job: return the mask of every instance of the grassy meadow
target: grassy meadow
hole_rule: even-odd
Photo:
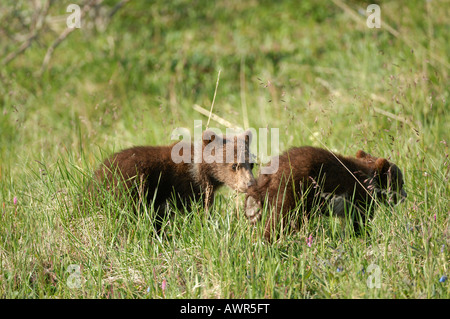
[[[359,1],[184,1],[131,1],[118,8],[119,0],[104,0],[81,17],[81,25],[54,47],[48,63],[43,62],[49,48],[66,29],[67,5],[81,1],[53,1],[40,25],[36,8],[44,11],[46,1],[7,0],[0,8],[0,297],[9,298],[450,298],[450,276],[449,133],[449,24],[450,8],[447,1],[377,1],[381,9],[381,29],[366,26],[368,2]],[[215,95],[213,114],[241,128],[279,128],[279,153],[293,146],[310,145],[325,147],[344,155],[353,155],[360,149],[395,162],[403,171],[408,200],[393,208],[379,207],[365,234],[357,237],[343,220],[320,216],[305,222],[299,232],[286,235],[273,244],[262,240],[263,225],[250,226],[243,211],[243,196],[223,187],[207,216],[200,205],[188,212],[179,211],[166,225],[162,236],[154,235],[150,209],[137,216],[119,206],[106,194],[103,208],[92,207],[81,213],[75,208],[93,171],[107,155],[126,147],[172,143],[171,132],[179,126],[194,131],[194,120],[201,120],[205,129],[208,119],[194,104],[209,111]],[[225,130],[223,123],[212,119],[209,126]]]

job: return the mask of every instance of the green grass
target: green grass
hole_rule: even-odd
[[[218,1],[179,1],[147,3],[134,0],[120,9],[103,31],[86,25],[72,33],[54,52],[47,71],[37,76],[47,48],[65,27],[65,19],[55,23],[53,29],[44,28],[37,42],[0,71],[0,297],[9,298],[443,298],[450,298],[449,281],[438,282],[443,275],[449,276],[449,159],[448,24],[449,10],[443,1],[385,1],[381,3],[382,29],[367,29],[363,14],[359,24],[333,2],[325,1]],[[75,208],[91,173],[108,154],[133,145],[169,144],[172,129],[183,126],[193,131],[193,120],[202,119],[205,127],[207,118],[193,109],[194,104],[210,109],[219,69],[221,74],[213,112],[240,127],[266,128],[280,128],[280,152],[292,146],[308,145],[325,146],[344,155],[354,155],[359,148],[397,163],[404,173],[408,199],[398,207],[377,209],[366,236],[355,237],[344,221],[320,216],[303,224],[300,231],[271,244],[262,240],[263,225],[250,226],[242,212],[243,199],[225,188],[219,193],[208,217],[199,205],[191,212],[179,212],[168,222],[161,238],[153,234],[150,209],[137,217],[107,197],[104,209],[93,208],[81,215]],[[12,9],[14,5],[25,17],[31,8],[28,1],[9,1],[0,11],[0,59],[22,44],[7,35],[28,34]],[[376,273],[368,269],[373,264],[380,273],[380,288],[370,288],[366,282]],[[50,9],[50,16],[65,16],[66,5],[58,0]],[[355,13],[368,4],[353,0],[347,4]],[[397,37],[388,31],[387,24],[400,33]],[[111,9],[116,2],[106,0],[104,6]],[[226,129],[212,120],[210,126]],[[305,239],[314,238],[310,248]]]

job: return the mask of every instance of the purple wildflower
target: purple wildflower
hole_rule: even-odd
[[[310,246],[311,248],[312,242],[312,233],[306,240],[306,242],[309,248]]]

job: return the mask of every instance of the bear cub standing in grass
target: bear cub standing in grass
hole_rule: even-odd
[[[225,185],[240,192],[246,192],[247,188],[255,183],[252,171],[253,163],[250,163],[250,156],[249,147],[252,135],[248,130],[241,135],[230,137],[217,135],[209,129],[203,132],[201,145],[181,141],[168,146],[139,146],[123,150],[106,159],[103,164],[95,173],[95,179],[99,185],[104,187],[118,197],[131,195],[138,206],[142,204],[149,206],[153,203],[156,214],[156,229],[160,229],[161,223],[167,213],[168,204],[175,205],[178,209],[189,208],[192,201],[196,202],[201,199],[207,210],[212,202],[214,193],[220,186]]]
[[[365,220],[372,217],[375,203],[371,200],[375,199],[386,204],[395,204],[406,197],[406,193],[403,189],[403,177],[399,168],[394,164],[383,158],[376,158],[362,151],[357,151],[356,158],[341,156],[320,148],[305,146],[290,149],[279,157],[279,170],[273,174],[261,174],[254,186],[249,188],[245,200],[245,213],[251,222],[255,222],[261,218],[261,209],[266,202],[269,206],[264,236],[269,241],[277,229],[279,231],[289,226],[296,230],[303,216],[308,217],[316,206],[323,213],[331,211],[335,215],[342,217],[351,210],[354,215],[354,230],[358,233]]]

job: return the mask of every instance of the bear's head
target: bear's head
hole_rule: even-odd
[[[400,169],[393,163],[384,158],[378,158],[359,150],[356,155],[356,158],[364,160],[369,166],[373,168],[373,174],[371,184],[378,199],[389,205],[396,204],[405,200],[407,194],[403,187],[404,183],[403,175]]]
[[[203,145],[202,149],[204,166],[209,170],[208,174],[214,178],[220,183],[222,183],[239,192],[246,192],[249,187],[255,184],[255,180],[252,172],[253,166],[253,157],[250,151],[250,146],[252,135],[250,130],[246,131],[240,135],[228,136],[221,136],[210,130],[205,130],[202,135]]]

